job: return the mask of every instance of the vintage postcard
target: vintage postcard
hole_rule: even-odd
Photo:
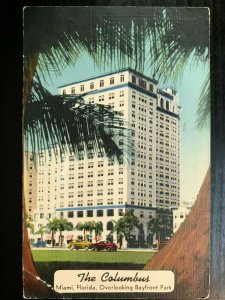
[[[210,253],[209,246],[210,222],[210,97],[209,8],[131,6],[91,7],[24,7],[24,49],[23,144],[23,281],[25,298],[53,298],[96,299],[100,298],[131,299],[195,299],[207,297],[210,289],[209,280]]]

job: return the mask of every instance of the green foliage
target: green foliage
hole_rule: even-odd
[[[102,222],[91,221],[93,222],[91,222],[91,226],[92,232],[93,230],[95,234],[95,238],[97,238],[98,234],[100,236],[103,231],[103,226]]]
[[[120,244],[122,243],[122,239],[123,235],[128,241],[130,239],[130,235],[133,228],[134,227],[139,227],[139,220],[134,214],[134,210],[132,209],[128,210],[125,213],[118,221],[114,221],[113,233],[114,232],[116,232],[117,236],[117,241],[121,243]]]
[[[109,158],[115,155],[119,158],[122,152],[118,145],[118,141],[120,137],[120,130],[122,130],[125,137],[129,138],[131,134],[123,125],[124,124],[121,113],[113,111],[109,105],[105,106],[98,104],[85,104],[82,95],[52,95],[38,83],[34,81],[33,86],[33,92],[31,95],[27,111],[27,115],[24,118],[24,123],[25,139],[31,146],[34,151],[39,152],[43,149],[54,149],[55,155],[67,152],[73,153],[77,157],[82,154],[91,152],[96,155],[101,154],[102,156],[106,154]]]
[[[33,218],[31,216],[27,216],[26,223],[26,227],[30,229],[32,234],[33,232],[34,234],[34,229]]]
[[[43,235],[48,232],[48,228],[45,226],[41,226],[43,227],[40,227],[38,231],[34,233],[36,234],[40,234],[41,235],[41,239],[43,242]]]
[[[164,216],[157,214],[155,218],[151,218],[149,222],[148,223],[148,229],[149,231],[152,235],[156,233],[157,239],[159,239],[163,240],[167,237],[170,237],[173,231],[173,227],[172,220],[170,217]]]
[[[54,7],[26,7],[24,14],[24,49],[25,61],[34,56],[38,56],[38,72],[45,78],[52,70],[59,74],[66,66],[74,64],[81,53],[87,52],[97,65],[124,66],[133,65],[136,70],[143,71],[143,67],[151,67],[154,77],[164,82],[171,81],[175,83],[190,59],[192,67],[199,63],[208,64],[209,56],[209,11],[204,8],[146,7]],[[204,115],[200,115],[201,119],[209,114],[209,97],[203,97],[205,102],[200,101],[199,108]],[[208,88],[209,76],[207,76],[205,84]],[[203,88],[202,95],[206,92]]]
[[[61,218],[57,218],[55,217],[54,219],[50,220],[46,227],[52,234],[52,244],[54,248],[54,235],[59,229],[60,233],[59,239],[59,243],[62,247],[62,231],[66,230],[70,231],[73,230],[73,225],[72,223],[67,221],[67,219]]]

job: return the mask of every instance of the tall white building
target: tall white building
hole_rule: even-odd
[[[129,68],[111,73],[64,85],[58,88],[59,94],[77,94],[88,93],[84,98],[87,103],[97,103],[109,105],[116,111],[121,111],[130,128],[134,130],[132,137],[135,151],[128,161],[122,157],[118,162],[94,154],[91,148],[89,152],[80,156],[78,160],[72,155],[65,155],[62,161],[53,155],[50,160],[47,150],[37,156],[37,169],[33,167],[33,162],[28,159],[28,171],[27,184],[34,183],[29,176],[35,173],[36,183],[36,191],[32,190],[34,202],[27,203],[28,211],[33,213],[37,226],[41,227],[46,222],[46,218],[51,218],[55,216],[64,216],[75,225],[80,222],[95,220],[103,223],[103,230],[102,238],[116,239],[115,234],[111,236],[113,221],[119,219],[126,210],[133,208],[136,215],[139,219],[141,225],[139,230],[133,229],[133,239],[147,240],[148,232],[148,222],[150,217],[154,216],[157,208],[167,209],[179,207],[179,161],[180,157],[179,150],[179,109],[177,92],[169,88],[162,90],[158,87],[158,82]],[[120,147],[127,143],[121,131]]]

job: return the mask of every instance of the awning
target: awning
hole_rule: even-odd
[[[71,235],[67,235],[66,239],[68,240],[72,240],[73,238],[73,234]]]

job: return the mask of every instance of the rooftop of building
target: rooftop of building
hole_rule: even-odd
[[[128,71],[133,73],[137,75],[137,76],[141,76],[141,77],[154,83],[155,84],[159,83],[158,82],[157,80],[145,75],[138,71],[129,67],[125,68],[124,68],[116,70],[112,72],[109,72],[101,74],[97,76],[85,78],[78,81],[76,81],[59,86],[58,87],[58,88],[62,88],[71,85],[76,84],[87,81],[96,79],[107,76],[123,72]]]

